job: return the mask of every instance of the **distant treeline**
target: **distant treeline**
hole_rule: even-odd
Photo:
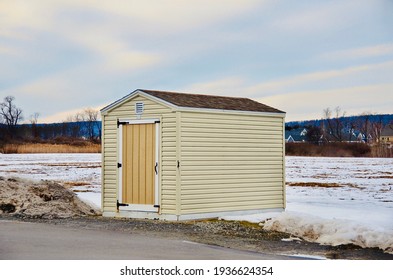
[[[343,116],[338,118],[344,123],[362,123],[366,121],[367,120],[371,122],[377,122],[382,121],[383,126],[393,123],[393,114],[366,114],[368,115],[348,116]],[[323,123],[327,123],[325,118],[321,118],[321,119],[310,120],[296,121],[286,122],[286,126],[288,129],[295,128],[310,126],[318,126],[320,127]]]
[[[305,142],[317,144],[333,142],[357,142],[372,143],[378,142],[383,129],[390,124],[393,124],[393,114],[364,114],[357,116],[348,116],[340,115],[339,108],[336,108],[335,114],[327,108],[325,111],[325,117],[318,120],[297,121],[287,122],[285,126],[286,138],[290,135],[294,138],[295,142]]]
[[[66,120],[60,123],[40,124],[38,120],[40,114],[37,111],[28,118],[29,124],[20,124],[24,118],[22,109],[15,104],[15,97],[11,96],[6,96],[0,104],[0,147],[11,144],[34,143],[50,142],[55,143],[63,142],[74,143],[80,141],[100,142],[101,138],[101,123],[99,120],[99,111],[91,108],[87,108],[72,115],[68,116]]]
[[[393,123],[393,114],[364,114],[357,116],[345,116],[338,106],[333,113],[329,108],[324,110],[325,116],[319,120],[295,121],[286,123],[285,127],[286,155],[309,156],[319,156],[342,157],[350,156],[359,157],[393,157],[393,150],[391,142],[385,142],[381,140],[382,132],[389,128]]]
[[[12,131],[12,135],[9,135],[9,128],[5,125],[0,123],[0,140],[3,142],[28,141],[35,142],[47,141],[59,138],[66,138],[90,140],[91,141],[100,142],[101,138],[101,121],[81,121],[77,122],[64,122],[60,123],[38,124],[23,124],[15,126]]]

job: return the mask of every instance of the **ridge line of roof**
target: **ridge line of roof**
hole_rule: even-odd
[[[142,89],[138,89],[136,90],[142,91],[146,93],[150,92],[165,93],[181,94],[188,95],[200,96],[213,97],[227,98],[240,99],[245,99],[252,100],[252,99],[245,97],[238,97],[221,95],[207,94],[198,93],[180,92],[170,91],[154,90]]]

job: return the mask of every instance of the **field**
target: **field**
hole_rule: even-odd
[[[264,228],[288,232],[298,237],[324,244],[338,245],[351,243],[364,247],[378,247],[393,254],[393,159],[373,158],[333,158],[311,157],[287,157],[286,166],[287,194],[287,210],[283,213],[266,213],[257,215],[230,217],[220,217],[226,219],[245,220],[261,224]],[[35,180],[52,180],[63,183],[76,192],[81,199],[100,209],[101,203],[100,193],[101,189],[100,171],[101,161],[101,154],[2,154],[0,158],[0,176],[12,176]]]
[[[21,154],[44,153],[101,153],[101,145],[94,143],[80,141],[72,144],[61,143],[57,144],[41,143],[35,143],[13,144],[6,144],[0,149],[0,153],[9,154]]]

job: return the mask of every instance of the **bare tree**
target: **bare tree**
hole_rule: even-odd
[[[371,127],[371,117],[372,113],[368,112],[363,112],[363,113],[358,116],[360,116],[358,120],[358,127],[363,137],[364,142],[368,143],[370,139]]]
[[[378,115],[375,120],[371,123],[371,135],[374,141],[375,142],[379,143],[383,126],[384,116],[382,115]]]
[[[30,123],[33,124],[37,124],[38,122],[38,118],[40,114],[37,112],[33,113],[35,114],[30,115]]]
[[[15,98],[12,96],[6,96],[1,104],[0,102],[0,114],[2,121],[7,127],[7,129],[11,137],[15,135],[15,129],[19,121],[23,119],[22,113],[22,109],[19,108],[15,106],[14,102]]]
[[[95,135],[95,129],[97,126],[97,124],[99,113],[98,111],[91,108],[88,108],[84,110],[84,120],[86,121],[87,129],[87,133],[90,140],[94,140],[96,138]]]
[[[95,110],[91,108],[87,108],[82,111],[78,112],[74,115],[68,117],[64,124],[68,123],[70,130],[70,136],[74,138],[79,138],[86,135],[89,140],[94,140],[97,138],[96,134],[100,135],[100,127],[98,123],[99,111]]]
[[[315,144],[319,144],[320,140],[321,140],[322,132],[320,127],[316,126],[312,126],[307,129],[306,139],[308,143],[309,142]]]
[[[329,108],[324,109],[324,116],[323,116],[326,121],[327,125],[325,133],[327,134],[327,138],[331,138],[335,141],[339,141],[340,142],[344,140],[344,133],[343,135],[344,130],[343,117],[344,119],[346,113],[342,111],[340,107],[339,106],[334,109],[334,112],[333,111]]]
[[[84,120],[83,114],[81,112],[77,112],[75,115],[69,116],[67,118],[65,122],[66,124],[67,122],[70,132],[70,136],[73,138],[80,138],[83,134],[82,128],[82,124],[81,124]]]
[[[38,121],[39,114],[40,113],[36,112],[30,116],[31,130],[32,137],[35,139],[39,138],[39,134],[37,125]]]

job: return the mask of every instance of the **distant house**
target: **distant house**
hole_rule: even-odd
[[[339,135],[337,133],[327,132],[323,133],[322,137],[320,142],[337,142],[358,143],[362,143],[371,142],[373,138],[370,133],[369,135],[368,133],[368,137],[363,133],[357,130],[351,129],[350,130],[342,129]]]
[[[285,142],[288,143],[295,143],[295,141],[293,137],[291,137],[293,136],[286,133],[285,136]]]
[[[382,130],[380,138],[380,142],[387,145],[393,145],[393,125],[388,125]]]
[[[295,143],[306,142],[307,129],[305,128],[300,128],[298,129],[286,130],[285,133],[285,142],[288,143]]]

